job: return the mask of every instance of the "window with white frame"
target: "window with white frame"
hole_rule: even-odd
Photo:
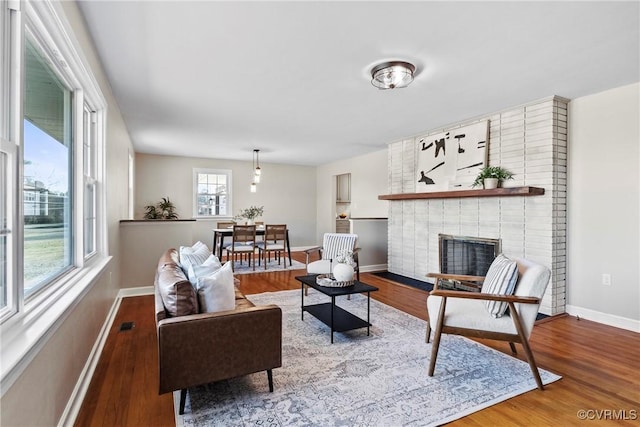
[[[227,217],[231,216],[232,209],[231,200],[231,185],[232,171],[221,169],[194,169],[194,217],[198,218],[215,217]]]
[[[106,103],[93,77],[67,34],[68,30],[56,14],[61,10],[48,1],[2,2],[0,6],[0,27],[2,31],[0,52],[0,191],[0,324],[41,304],[49,306],[57,300],[53,296],[56,290],[73,286],[91,267],[107,257],[103,176],[104,152],[104,123],[106,115]]]
[[[27,35],[25,42],[24,57],[25,78],[24,82],[23,155],[23,224],[23,282],[25,295],[30,295],[73,266],[73,221],[71,209],[75,202],[72,178],[73,171],[72,90],[59,79],[31,37]]]

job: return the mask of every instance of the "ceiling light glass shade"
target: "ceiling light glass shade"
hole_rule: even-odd
[[[251,182],[250,191],[252,193],[256,193],[257,191],[257,185],[254,181],[252,184]]]
[[[260,176],[261,174],[261,168],[258,166],[257,166],[254,171],[254,173],[256,176]]]
[[[394,62],[385,62],[374,67],[371,72],[372,74],[372,85],[380,89],[387,89],[402,88],[408,86],[413,81],[413,77],[415,70],[415,66],[409,63],[400,61]]]
[[[254,184],[260,183],[261,176],[258,174],[254,174],[253,181]]]

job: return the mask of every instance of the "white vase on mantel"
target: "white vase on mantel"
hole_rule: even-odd
[[[333,268],[333,275],[336,281],[344,282],[347,281],[352,281],[354,277],[354,269],[352,265],[343,263],[337,263]]]
[[[496,189],[498,186],[498,179],[496,178],[484,178],[483,181],[484,189]]]
[[[254,223],[254,219],[247,219],[246,221],[246,225],[254,225],[255,221]]]

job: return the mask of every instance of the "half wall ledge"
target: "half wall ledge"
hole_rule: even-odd
[[[378,197],[379,200],[400,200],[423,199],[469,198],[470,197],[497,197],[520,196],[531,196],[544,195],[546,189],[538,187],[523,186],[521,187],[514,187],[490,189],[464,190],[412,193],[404,193],[380,195]]]

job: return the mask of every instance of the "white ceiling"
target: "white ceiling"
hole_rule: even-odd
[[[498,111],[552,95],[573,98],[640,81],[639,2],[350,2],[88,1],[80,1],[81,7],[137,152],[251,161],[253,148],[261,149],[260,162],[317,165],[385,148],[388,143],[480,115]],[[407,60],[417,65],[416,79],[408,88],[382,91],[370,85],[370,69],[378,62],[391,59]]]

